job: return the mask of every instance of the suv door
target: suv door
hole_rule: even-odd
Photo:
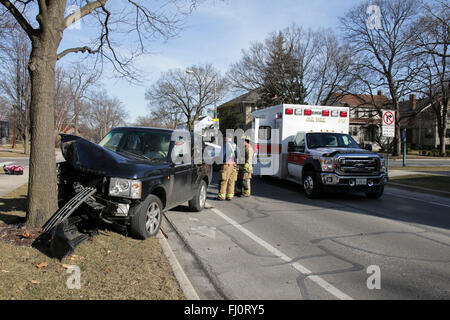
[[[187,136],[180,135],[175,139],[172,154],[175,158],[171,160],[173,169],[172,173],[174,181],[173,182],[172,203],[180,204],[192,198],[193,196],[192,184],[193,166],[193,161],[191,154],[190,142]]]

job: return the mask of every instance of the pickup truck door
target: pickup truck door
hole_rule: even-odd
[[[302,176],[302,172],[304,163],[308,157],[305,153],[305,138],[306,134],[301,132],[297,133],[293,141],[294,145],[288,152],[288,173],[293,176],[301,180]]]

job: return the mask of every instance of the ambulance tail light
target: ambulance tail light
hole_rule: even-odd
[[[310,109],[305,109],[304,111],[304,115],[307,116],[311,116],[312,114],[312,110]]]
[[[341,111],[340,113],[340,117],[347,117],[347,112],[345,111]]]
[[[260,147],[260,145],[259,144],[255,144],[255,151],[259,151]]]
[[[326,117],[330,116],[330,111],[326,110],[323,110],[322,112],[322,116],[326,116]]]
[[[289,108],[285,109],[285,114],[288,115],[293,115],[294,114],[294,110],[292,108]]]

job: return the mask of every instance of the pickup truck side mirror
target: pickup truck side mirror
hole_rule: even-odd
[[[366,144],[364,149],[370,151],[372,151],[372,145],[370,144]]]
[[[288,142],[288,152],[296,152],[294,151],[295,147],[295,143],[293,141],[289,141],[291,142]]]
[[[305,147],[303,146],[297,146],[293,141],[289,141],[291,142],[288,142],[288,152],[303,152],[305,151]]]

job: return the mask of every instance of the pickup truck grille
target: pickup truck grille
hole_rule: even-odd
[[[375,157],[345,157],[340,159],[337,167],[338,173],[345,175],[375,175],[379,173],[379,159]]]

